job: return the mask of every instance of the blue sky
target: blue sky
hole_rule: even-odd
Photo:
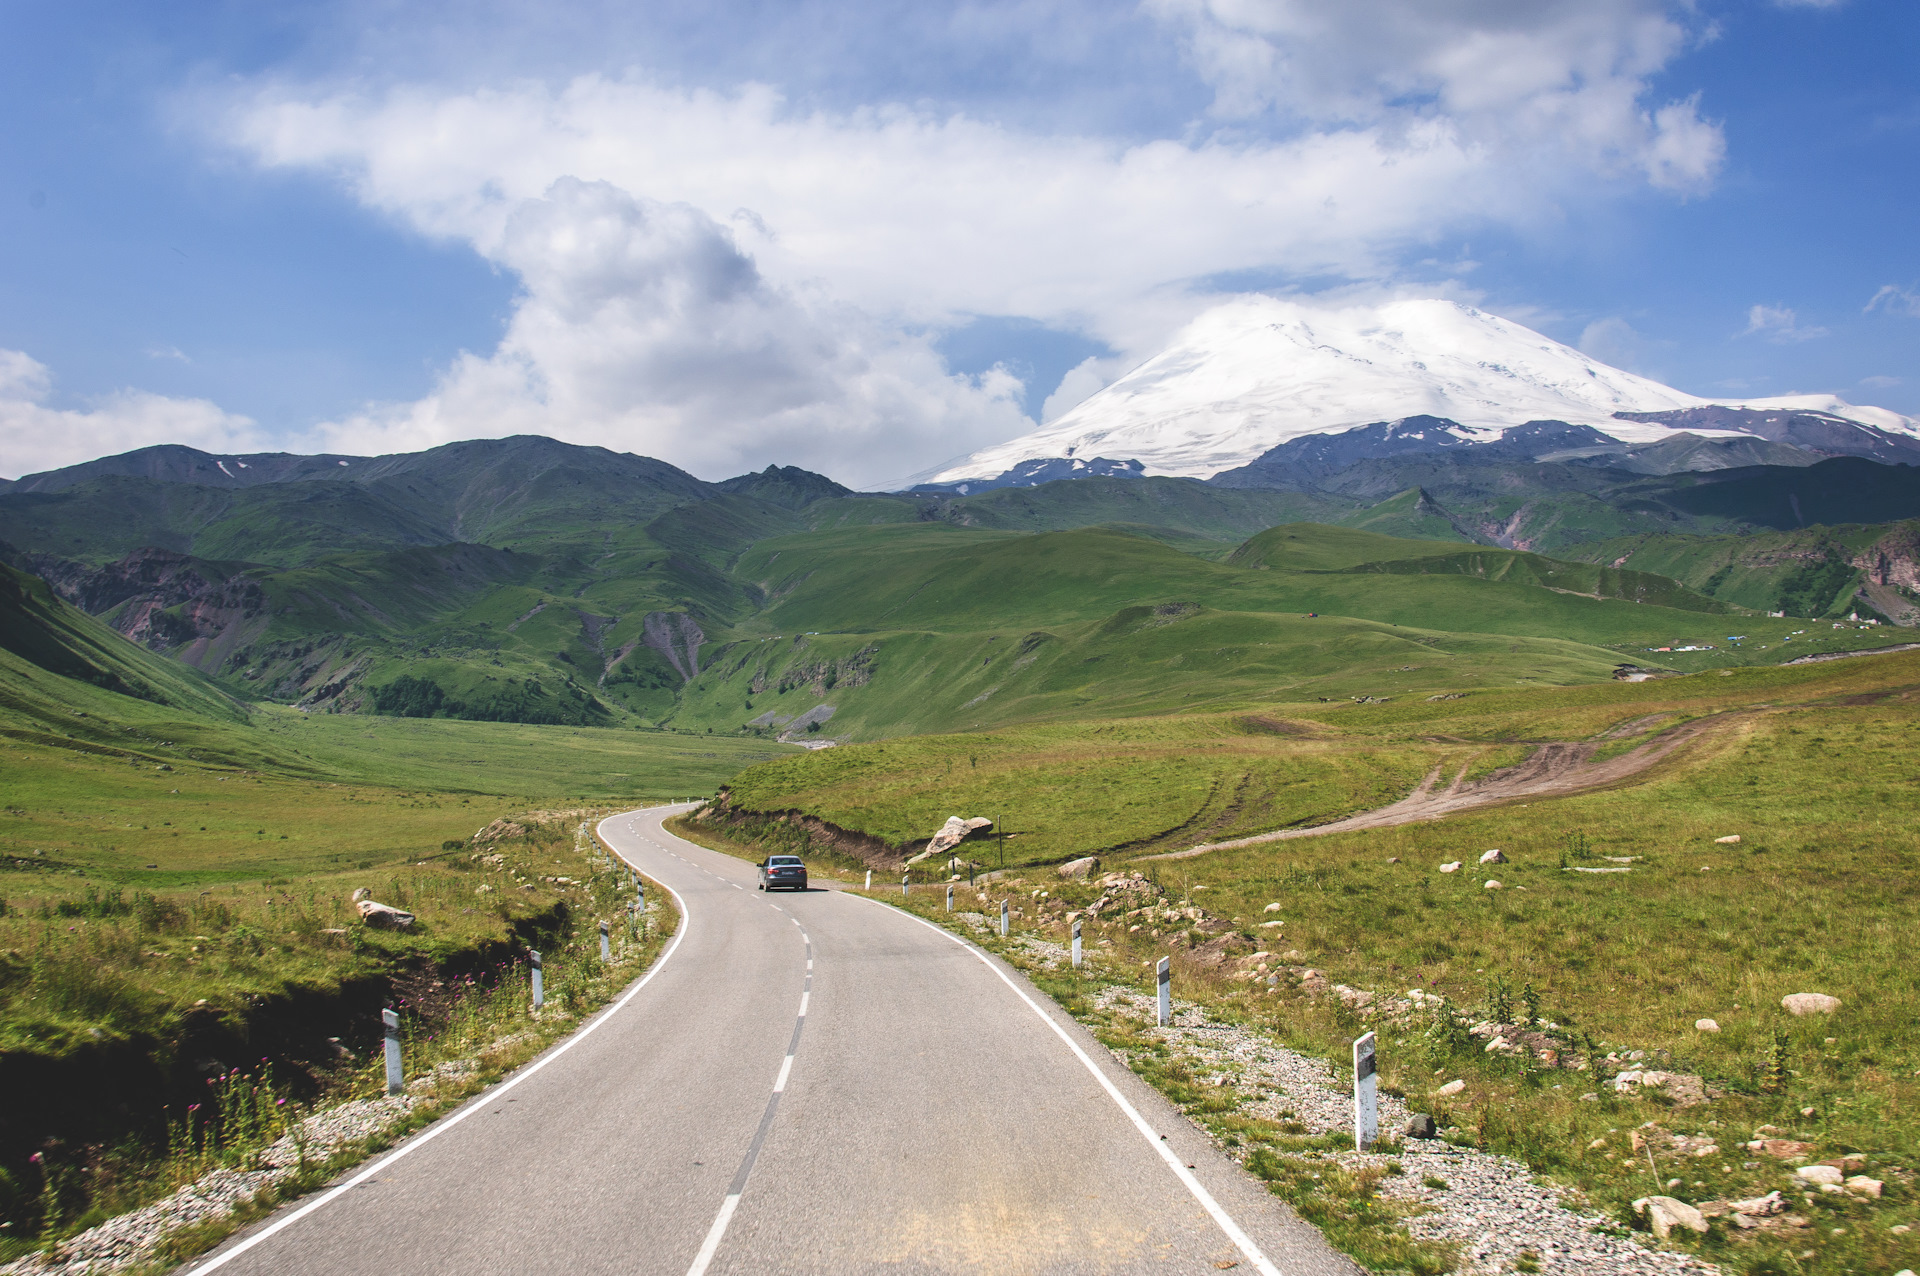
[[[1150,0],[1138,6],[1059,2],[587,5],[241,4],[84,3],[13,7],[0,67],[0,475],[166,440],[212,448],[383,451],[527,429],[659,456],[711,478],[780,461],[872,483],[1005,438],[1118,375],[1221,294],[1254,287],[1330,298],[1454,295],[1701,396],[1816,392],[1920,414],[1920,76],[1920,8],[1900,0],[1667,4],[1648,0]]]

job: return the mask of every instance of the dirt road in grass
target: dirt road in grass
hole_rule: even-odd
[[[1599,761],[1594,757],[1607,742],[1637,734],[1665,714],[1626,723],[1591,741],[1546,743],[1522,763],[1468,782],[1465,777],[1469,764],[1463,765],[1450,784],[1440,788],[1443,767],[1435,767],[1409,796],[1391,805],[1323,825],[1284,829],[1140,858],[1148,860],[1184,859],[1219,850],[1335,833],[1397,826],[1517,800],[1566,796],[1615,784],[1640,774],[1701,736],[1727,728],[1749,713],[1711,714],[1668,730],[1626,753]]]

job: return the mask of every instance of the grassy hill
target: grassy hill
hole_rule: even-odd
[[[1476,692],[1455,700],[1333,705],[1281,696],[1246,711],[1028,726],[864,744],[768,762],[735,778],[726,797],[732,812],[797,810],[892,846],[918,849],[948,815],[988,816],[1006,836],[963,844],[961,855],[1003,874],[957,898],[963,911],[993,915],[1003,898],[1013,907],[1012,961],[1065,943],[1071,914],[1083,917],[1088,966],[1034,970],[1061,1002],[1104,1034],[1138,1030],[1093,1009],[1110,986],[1147,991],[1153,962],[1170,957],[1175,995],[1302,1051],[1339,1061],[1360,1032],[1378,1032],[1383,1079],[1466,1143],[1507,1154],[1582,1193],[1618,1227],[1644,1227],[1631,1202],[1656,1189],[1696,1203],[1754,1198],[1787,1183],[1787,1163],[1737,1147],[1751,1129],[1812,1144],[1814,1157],[1861,1155],[1868,1175],[1894,1184],[1920,1151],[1920,1059],[1909,1026],[1920,1009],[1920,984],[1902,955],[1906,903],[1894,890],[1920,854],[1910,763],[1920,652],[1789,668],[1720,670],[1650,683]],[[1585,790],[1533,795],[1397,826],[1262,843],[1173,860],[1145,858],[1258,832],[1307,829],[1400,799],[1425,775],[1490,777],[1553,741],[1609,757],[1678,726],[1698,730],[1692,742],[1637,776]],[[1914,1266],[1913,1200],[1905,1186],[1876,1198],[1808,1193],[1790,1198],[1805,1227],[1743,1232],[1724,1224],[1674,1241],[1731,1271],[1840,1273]],[[1330,1169],[1298,1130],[1216,1082],[1177,1051],[1136,1051],[1136,1067],[1201,1120],[1258,1155],[1262,1174],[1304,1188],[1331,1212],[1351,1200],[1309,1177]],[[1106,870],[1141,871],[1165,893],[1151,912],[1084,914],[1101,887],[1062,880],[1050,866],[1092,853]],[[745,815],[695,825],[695,834],[812,855],[822,875],[847,862],[777,826]],[[1605,1083],[1643,1058],[1703,1080],[1711,1101],[1689,1109]],[[1482,1019],[1543,1034],[1551,1053],[1502,1056],[1464,1030]],[[946,923],[944,865],[925,865],[932,880],[908,907]],[[1790,1016],[1780,999],[1811,990],[1840,999],[1834,1015]],[[1714,1136],[1717,1155],[1695,1156],[1664,1142],[1663,1131]],[[1443,997],[1450,1012],[1406,1005],[1409,987]],[[1505,862],[1478,865],[1497,846]]]
[[[1810,500],[1852,472],[1752,470],[1648,478],[1581,466],[1461,466],[1413,456],[1337,474],[1344,490],[1264,491],[1169,479],[1098,478],[953,496],[860,494],[791,467],[707,485],[657,462],[522,437],[382,458],[254,457],[240,470],[178,448],[27,479],[0,496],[0,532],[20,562],[145,645],[205,672],[236,694],[319,710],[580,726],[657,725],[869,738],[946,724],[1234,702],[1282,686],[1338,696],[1450,689],[1472,661],[1428,659],[1434,645],[1478,653],[1479,678],[1574,681],[1606,677],[1614,663],[1773,660],[1791,626],[1709,616],[1777,602],[1783,588],[1806,615],[1845,609],[1856,536],[1815,564],[1697,571],[1687,553],[1589,552],[1542,556],[1529,540],[1649,526],[1726,525],[1726,517],[1682,515],[1673,501],[1706,486],[1774,501],[1773,483],[1802,483]],[[1897,580],[1876,594],[1882,613],[1900,614]],[[1869,642],[1857,630],[1825,631],[1823,645]],[[1151,625],[1127,621],[1142,606],[1155,612]]]

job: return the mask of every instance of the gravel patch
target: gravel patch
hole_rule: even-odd
[[[1404,1225],[1415,1239],[1455,1243],[1460,1247],[1462,1276],[1485,1276],[1516,1271],[1524,1255],[1543,1273],[1563,1272],[1580,1276],[1717,1276],[1719,1268],[1684,1252],[1651,1249],[1622,1234],[1616,1222],[1585,1209],[1576,1193],[1565,1195],[1536,1181],[1527,1166],[1513,1159],[1432,1139],[1410,1139],[1403,1134],[1412,1112],[1403,1099],[1381,1093],[1379,1118],[1382,1135],[1400,1142],[1403,1151],[1390,1157],[1352,1152],[1290,1154],[1351,1169],[1397,1162],[1405,1172],[1380,1179],[1379,1195],[1425,1208]],[[1155,998],[1126,987],[1107,987],[1092,999],[1101,1010],[1132,1020],[1137,1031],[1158,1036],[1189,1060],[1195,1075],[1241,1094],[1240,1113],[1302,1128],[1306,1136],[1352,1131],[1351,1089],[1327,1062],[1281,1047],[1244,1026],[1211,1020],[1198,1004],[1174,1001],[1174,1023],[1164,1028],[1153,1026]],[[1027,937],[1018,941],[1026,957],[1045,968],[1060,969],[1071,961],[1067,946]],[[1244,1161],[1245,1149],[1222,1147],[1230,1155]],[[1445,1188],[1426,1187],[1428,1177],[1445,1182]]]

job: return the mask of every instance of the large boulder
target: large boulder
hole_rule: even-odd
[[[1060,865],[1057,870],[1059,876],[1063,878],[1086,878],[1099,871],[1101,863],[1097,857],[1083,857]]]
[[[914,863],[952,849],[967,838],[993,828],[993,821],[982,817],[967,819],[951,815],[942,827],[934,836],[922,852],[912,857],[908,862]]]
[[[1781,1004],[1789,1013],[1797,1017],[1813,1014],[1830,1014],[1838,1010],[1842,1004],[1840,1000],[1829,995],[1817,993],[1796,993],[1784,997]]]
[[[412,913],[372,900],[366,887],[354,890],[352,900],[364,924],[378,929],[410,929],[417,918]]]

